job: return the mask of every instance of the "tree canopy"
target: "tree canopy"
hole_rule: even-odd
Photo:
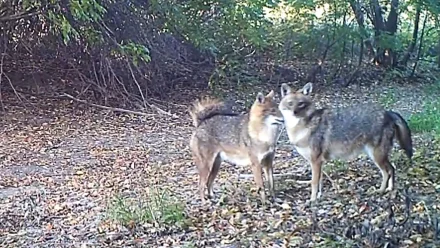
[[[360,76],[356,74],[361,66],[375,64],[387,70],[399,70],[407,76],[414,76],[420,63],[440,66],[440,3],[435,0],[390,0],[386,1],[370,0],[294,0],[280,1],[246,0],[203,1],[195,0],[177,1],[173,0],[129,1],[94,0],[53,0],[41,1],[7,0],[0,4],[0,22],[3,87],[14,87],[17,78],[49,78],[58,82],[60,77],[66,80],[77,94],[92,94],[96,99],[107,103],[114,99],[124,99],[124,102],[145,101],[151,95],[163,95],[164,89],[172,89],[177,85],[233,82],[254,79],[260,68],[300,60],[320,64],[330,62],[334,67],[331,80],[342,78],[346,85]]]

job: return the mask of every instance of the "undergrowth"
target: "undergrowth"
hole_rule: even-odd
[[[397,101],[396,95],[394,91],[395,90],[390,89],[390,90],[385,92],[380,96],[378,100],[380,104],[381,104],[386,108],[391,108]]]
[[[440,136],[440,101],[436,99],[435,101],[429,102],[425,104],[423,110],[420,112],[412,115],[409,120],[409,125],[411,129],[415,132],[424,133],[428,132],[432,132],[436,134],[436,136]]]
[[[168,190],[152,189],[146,199],[134,199],[118,195],[110,202],[107,213],[108,213],[108,218],[122,225],[131,227],[148,223],[156,226],[173,225],[180,226],[185,222],[184,207]]]

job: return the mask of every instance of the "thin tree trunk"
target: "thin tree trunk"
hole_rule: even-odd
[[[350,0],[350,5],[354,14],[355,14],[356,20],[359,26],[360,30],[360,51],[359,60],[359,64],[360,66],[363,60],[364,46],[364,45],[367,46],[367,50],[373,52],[374,52],[374,48],[371,42],[364,44],[365,39],[368,39],[367,33],[365,29],[364,18],[364,14],[358,1],[352,0]]]
[[[364,41],[361,37],[360,42],[360,52],[359,57],[358,66],[361,66],[363,60],[364,48]]]
[[[437,63],[439,70],[440,68],[440,35],[439,33],[439,37],[437,49]]]
[[[420,17],[421,11],[421,7],[419,3],[417,6],[415,19],[414,23],[414,27],[412,39],[407,51],[403,59],[402,58],[402,63],[405,67],[406,66],[412,53],[413,53],[415,48],[418,36],[419,28]]]
[[[425,30],[426,24],[429,14],[427,13],[426,12],[425,16],[421,32],[421,35],[419,45],[417,56],[417,58],[412,71],[410,77],[413,77],[415,73],[419,61],[423,46],[423,41]]]
[[[380,5],[378,0],[370,0],[370,4],[372,9],[372,21],[374,26],[375,34],[375,40],[379,39],[380,36],[386,32],[390,35],[394,36],[397,30],[398,12],[397,10],[399,6],[399,0],[391,0],[391,9],[386,21],[386,23],[382,15],[382,9]],[[393,67],[397,66],[397,54],[393,51],[392,47],[377,47],[376,51],[376,56],[374,60],[375,63],[388,67],[390,66]]]

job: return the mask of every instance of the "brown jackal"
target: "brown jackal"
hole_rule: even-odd
[[[205,99],[200,101],[196,101],[190,111],[195,129],[191,138],[190,145],[195,164],[197,165],[199,174],[199,189],[200,195],[203,201],[205,200],[205,187],[208,188],[209,197],[213,198],[213,182],[219,170],[220,165],[222,161],[226,161],[232,164],[243,166],[251,165],[252,170],[257,187],[263,201],[266,199],[263,183],[262,174],[262,168],[269,183],[270,193],[274,196],[273,167],[272,168],[277,141],[279,137],[283,122],[282,115],[273,99],[274,93],[272,90],[268,95],[264,96],[261,92],[257,96],[248,114],[236,114],[228,107],[224,103],[214,99]]]
[[[322,165],[326,160],[339,159],[349,160],[358,156],[362,153],[366,153],[374,162],[381,171],[383,178],[379,192],[383,193],[387,190],[393,190],[395,179],[395,170],[388,157],[393,145],[394,134],[396,135],[400,146],[411,160],[413,152],[411,132],[405,120],[398,113],[385,110],[381,107],[371,103],[337,109],[316,109],[310,95],[312,91],[312,84],[308,83],[300,90],[294,91],[285,83],[281,87],[282,100],[278,106],[284,117],[286,128],[290,142],[305,159],[310,163],[312,171],[311,190],[311,201],[314,201],[322,195]]]

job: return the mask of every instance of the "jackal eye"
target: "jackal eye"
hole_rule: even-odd
[[[287,103],[289,107],[292,107],[293,106],[293,102],[291,101],[290,101]]]
[[[306,105],[306,103],[304,102],[299,102],[298,104],[298,108],[304,108]]]

